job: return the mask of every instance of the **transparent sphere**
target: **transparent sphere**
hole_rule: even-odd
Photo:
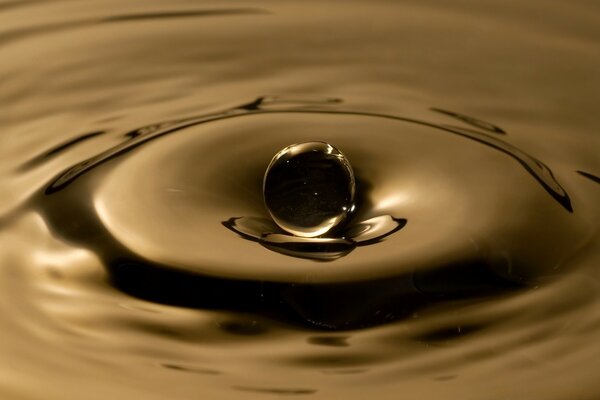
[[[264,176],[263,187],[264,202],[272,218],[281,228],[294,235],[304,237],[315,237],[323,235],[342,222],[354,209],[355,180],[352,168],[346,157],[337,149],[328,143],[320,142],[306,142],[288,146],[277,153],[269,165]]]

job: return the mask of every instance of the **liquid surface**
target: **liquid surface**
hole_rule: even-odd
[[[600,101],[598,4],[591,2],[424,1],[323,2],[93,1],[22,1],[0,1],[0,347],[0,399],[197,399],[341,398],[538,399],[561,400],[596,397],[600,366],[600,251],[598,247],[600,171],[597,105]],[[263,204],[262,179],[273,155],[289,144],[315,141],[333,143],[349,158],[356,176],[355,213],[327,237],[301,238],[279,228]]]

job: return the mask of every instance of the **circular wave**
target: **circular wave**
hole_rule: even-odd
[[[96,251],[107,265],[117,286],[132,294],[157,301],[195,307],[243,309],[293,317],[309,324],[333,328],[370,325],[401,317],[418,306],[449,297],[479,297],[534,284],[555,274],[562,263],[577,251],[588,228],[574,212],[569,196],[545,164],[503,140],[505,132],[494,125],[449,111],[433,110],[470,126],[439,124],[398,116],[350,111],[334,101],[308,102],[263,98],[217,113],[156,124],[125,133],[126,141],[64,171],[47,186],[41,206],[57,231]],[[347,236],[320,241],[303,242],[284,235],[264,236],[266,240],[244,240],[268,231],[270,217],[262,202],[262,176],[273,154],[288,144],[320,140],[338,144],[352,161],[359,184],[357,209],[353,227],[370,239],[357,248],[360,238],[347,244]],[[245,228],[223,229],[238,218],[245,218]],[[68,224],[65,212],[77,214],[78,227]],[[388,309],[387,318],[374,317],[374,310]],[[392,226],[383,223],[384,219],[404,222]],[[324,264],[314,260],[325,260],[336,261]]]

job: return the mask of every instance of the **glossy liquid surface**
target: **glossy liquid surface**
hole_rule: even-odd
[[[566,400],[597,397],[600,350],[600,253],[598,246],[600,171],[597,106],[600,102],[598,5],[593,2],[435,1],[313,2],[107,1],[0,1],[0,399],[195,399],[344,398],[533,399]],[[263,176],[274,154],[292,143],[317,142],[333,143],[350,160],[356,179],[353,214],[328,236],[312,238],[294,236],[277,225],[263,202]]]

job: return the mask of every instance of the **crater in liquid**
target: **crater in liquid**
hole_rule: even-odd
[[[501,128],[445,110],[443,114],[471,125],[467,127],[437,124],[399,116],[346,111],[339,103],[323,103],[320,108],[300,102],[288,109],[285,101],[261,99],[222,112],[143,127],[125,134],[126,141],[59,174],[48,186],[38,203],[57,232],[94,250],[107,263],[113,282],[126,292],[149,300],[184,306],[246,310],[314,326],[337,329],[372,325],[391,321],[439,298],[488,296],[514,288],[532,285],[555,274],[560,263],[577,251],[586,226],[574,212],[568,195],[545,164],[504,141]],[[360,184],[354,228],[357,239],[336,237],[311,243],[273,232],[262,198],[262,177],[272,155],[288,143],[318,140],[338,144],[353,162]],[[67,211],[83,222],[76,228],[65,224]],[[360,227],[375,228],[360,240]],[[104,232],[86,241],[88,232]],[[313,260],[336,260],[326,265]],[[390,310],[382,316],[375,311]],[[361,221],[379,221],[366,225]]]

